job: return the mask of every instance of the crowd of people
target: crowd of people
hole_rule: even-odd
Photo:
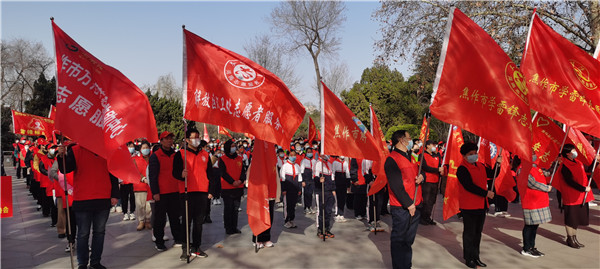
[[[167,250],[165,228],[168,220],[175,247],[182,247],[181,260],[187,260],[190,256],[203,257],[209,256],[201,249],[203,224],[211,222],[211,206],[223,204],[224,231],[228,235],[241,233],[238,222],[241,201],[245,193],[248,171],[251,165],[254,141],[249,139],[203,141],[198,130],[189,127],[182,142],[176,145],[174,133],[166,131],[160,134],[158,144],[140,138],[126,144],[140,176],[132,179],[120,179],[109,173],[106,160],[65,137],[49,143],[45,137],[23,137],[15,142],[13,159],[18,178],[24,178],[30,193],[43,217],[51,217],[51,226],[55,227],[59,238],[67,238],[66,252],[76,251],[79,268],[103,268],[101,261],[106,223],[111,212],[123,213],[123,221],[137,221],[137,230],[151,230],[157,252]],[[268,194],[272,221],[274,207],[283,207],[284,229],[298,228],[294,221],[299,207],[304,214],[314,216],[319,239],[334,239],[333,226],[335,222],[346,222],[344,211],[351,210],[355,219],[361,221],[372,231],[380,229],[381,217],[388,214],[392,216],[391,245],[393,268],[410,268],[412,264],[412,247],[419,225],[437,225],[431,214],[438,194],[443,193],[448,171],[442,160],[446,149],[444,142],[413,140],[407,131],[395,131],[387,143],[390,154],[383,167],[389,184],[374,195],[366,195],[378,176],[373,173],[373,161],[320,154],[320,143],[299,138],[291,141],[288,151],[278,145],[276,153],[279,194]],[[463,159],[456,173],[460,186],[460,217],[464,224],[463,241],[463,257],[467,266],[472,268],[487,266],[481,261],[479,251],[483,227],[490,203],[495,205],[495,216],[506,217],[509,200],[489,189],[503,158],[498,158],[494,168],[478,161],[478,146],[468,141],[460,149]],[[563,181],[561,196],[568,247],[583,248],[576,236],[577,228],[589,223],[589,202],[594,199],[587,181],[590,167],[586,167],[578,160],[574,145],[566,144],[556,164]],[[536,258],[545,255],[536,248],[535,239],[538,226],[551,220],[548,194],[552,189],[548,182],[550,172],[534,166],[529,173],[527,187],[513,202],[520,202],[524,212],[523,255]],[[256,248],[268,248],[274,246],[268,230],[251,240]],[[515,178],[520,172],[520,161],[516,155],[511,161]]]

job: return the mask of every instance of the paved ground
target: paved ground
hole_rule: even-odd
[[[239,215],[242,234],[225,236],[222,221],[222,205],[213,206],[211,215],[214,223],[204,225],[202,249],[210,256],[205,259],[198,258],[189,264],[179,261],[180,248],[172,248],[159,254],[154,248],[149,230],[135,231],[137,221],[123,221],[120,213],[111,213],[108,223],[102,264],[110,268],[183,268],[187,267],[222,268],[391,268],[389,232],[375,234],[367,231],[363,222],[353,219],[345,223],[335,223],[333,230],[336,238],[323,242],[317,238],[313,215],[306,215],[297,210],[297,228],[288,230],[282,227],[283,220],[281,208],[276,211],[273,232],[274,248],[263,249],[255,253],[251,243],[251,232],[244,211]],[[600,207],[592,207],[590,219],[591,226],[578,229],[578,238],[587,247],[577,250],[564,245],[565,233],[561,215],[556,207],[556,201],[551,199],[553,222],[541,225],[538,231],[537,248],[546,253],[545,257],[536,259],[520,255],[521,248],[522,212],[518,204],[509,204],[509,212],[512,216],[508,218],[487,217],[483,233],[481,258],[491,268],[600,268]],[[50,228],[50,218],[42,218],[26,189],[22,179],[13,179],[14,217],[1,220],[1,268],[70,268],[69,255],[64,252],[66,240],[57,238],[55,228]],[[418,233],[413,249],[413,267],[418,268],[467,268],[462,261],[462,222],[455,217],[445,221],[441,221],[441,195],[434,214],[438,224],[434,226],[419,226]],[[7,174],[15,176],[15,168],[7,167]],[[382,219],[387,224],[391,223],[391,218],[387,216]],[[352,216],[352,211],[348,210],[346,216]],[[172,244],[172,240],[166,243],[169,248]],[[600,197],[596,189],[596,197]]]

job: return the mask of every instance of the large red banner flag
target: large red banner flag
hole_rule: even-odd
[[[19,112],[11,109],[12,114],[13,126],[13,132],[16,134],[32,136],[36,136],[43,135],[49,138],[52,134],[54,127],[55,123],[52,119],[30,114]]]
[[[526,158],[531,158],[531,118],[526,84],[518,68],[495,41],[481,28],[458,9],[452,8],[449,16],[447,30],[434,85],[430,110],[435,117],[445,122],[456,125],[477,135],[484,137],[500,146]],[[506,130],[511,130],[507,135]]]
[[[213,44],[202,38],[184,29],[184,87],[183,93],[184,109],[184,117],[188,119],[223,126],[240,133],[248,132],[263,140],[289,148],[289,142],[303,119],[306,112],[303,106],[280,79],[268,70],[248,59],[234,52]]]
[[[419,139],[425,144],[426,140],[428,140],[429,134],[427,131],[428,126],[427,125],[427,117],[424,117],[423,120],[422,125],[420,131]]]
[[[5,218],[13,216],[13,209],[12,186],[12,176],[2,176],[0,179],[0,218]]]
[[[532,122],[532,139],[533,147],[532,145],[533,153],[538,157],[535,163],[539,168],[549,169],[554,161],[559,155],[560,148],[565,135],[565,132],[551,119],[539,112],[534,115]],[[570,141],[566,141],[566,143],[570,143]]]
[[[370,119],[371,133],[373,134],[376,146],[380,153],[379,161],[374,161],[372,169],[373,172],[377,177],[369,189],[368,196],[372,195],[380,191],[387,183],[387,177],[384,170],[384,165],[387,158],[389,154],[386,143],[385,137],[382,131],[377,117],[375,112],[370,105]]]
[[[462,162],[463,158],[460,152],[460,148],[464,143],[461,129],[456,126],[450,125],[450,131],[447,148],[445,162],[448,166],[448,171],[446,187],[444,195],[443,218],[445,220],[455,215],[459,212],[459,183],[456,174],[457,169]]]
[[[124,179],[131,177],[140,177],[125,146],[128,141],[144,137],[151,141],[158,141],[155,119],[149,102],[146,95],[133,83],[119,71],[110,66],[106,65],[87,51],[64,32],[52,21],[55,43],[57,69],[57,86],[56,117],[55,128],[82,146],[107,160],[109,170],[114,176]]]
[[[268,188],[276,188],[277,174],[276,168],[277,162],[275,151],[275,145],[270,143],[256,138],[253,153],[253,160],[249,170],[248,185],[247,207],[248,223],[254,235],[256,236],[271,227],[269,208],[268,194],[274,192]]]
[[[600,62],[555,32],[534,13],[532,18],[527,41],[520,68],[525,76],[530,92],[531,108],[570,126],[600,137]]]
[[[372,135],[350,109],[322,82],[321,101],[322,108],[321,111],[321,121],[323,133],[321,141],[321,154],[329,155],[346,156],[358,159],[365,159],[374,161],[378,161],[380,157],[378,148]]]

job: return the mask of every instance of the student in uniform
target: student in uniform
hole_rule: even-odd
[[[365,179],[365,171],[364,166],[366,163],[362,160],[352,158],[350,165],[350,173],[352,185],[351,188],[352,192],[354,195],[353,200],[354,198],[354,215],[357,220],[362,220],[366,219],[367,211],[366,209],[367,205],[367,183]]]
[[[225,155],[220,158],[219,166],[221,177],[221,194],[223,199],[224,209],[223,215],[224,221],[224,227],[228,235],[239,233],[242,233],[238,228],[238,218],[241,199],[244,193],[244,183],[246,179],[246,172],[243,166],[243,162],[242,157],[237,155],[237,149],[232,140],[230,140],[225,143],[224,148]]]
[[[213,185],[210,180],[212,171],[212,164],[208,152],[201,148],[207,144],[205,140],[200,141],[200,135],[199,131],[193,128],[189,128],[186,132],[186,141],[184,149],[177,152],[174,157],[172,174],[179,182],[179,191],[181,195],[185,195],[185,182],[187,178],[188,222],[191,236],[190,247],[190,253],[194,256],[207,257],[207,254],[203,252],[200,248],[202,236],[202,226],[208,214],[209,202],[212,197],[215,190]],[[187,260],[187,247],[184,242],[182,249],[181,260]],[[184,212],[182,222],[185,222],[185,196],[184,196],[181,210]]]
[[[333,208],[335,204],[335,191],[336,187],[335,182],[335,175],[329,162],[329,155],[321,155],[318,162],[315,165],[313,173],[314,175],[315,191],[318,208],[317,221],[317,236],[321,238],[325,237],[328,238],[334,238],[334,234],[331,233]],[[323,215],[325,219],[323,224]],[[325,231],[323,234],[323,226]]]
[[[300,166],[300,170],[302,174],[303,179],[306,179],[302,183],[303,190],[304,206],[304,214],[314,214],[316,211],[312,208],[314,191],[315,184],[313,180],[311,180],[313,177],[313,169],[316,163],[316,161],[314,157],[312,148],[306,148],[306,157],[302,161]]]
[[[333,172],[335,173],[336,193],[336,204],[337,206],[335,212],[335,221],[342,223],[347,221],[344,217],[344,208],[346,203],[347,189],[349,185],[350,171],[345,169],[343,159],[336,156],[332,156],[334,159],[332,166]]]
[[[295,216],[295,210],[299,195],[301,194],[302,175],[300,167],[296,162],[297,155],[295,151],[290,151],[289,156],[285,163],[283,165],[280,171],[280,175],[282,186],[282,191],[284,198],[284,228],[297,228],[294,222]]]
[[[423,193],[423,205],[420,224],[425,225],[434,225],[437,224],[433,221],[432,210],[436,202],[437,195],[440,176],[443,172],[442,159],[439,153],[437,153],[437,147],[434,141],[428,139],[425,144],[425,151],[423,155],[424,160],[422,168],[425,173],[425,180],[422,191]]]

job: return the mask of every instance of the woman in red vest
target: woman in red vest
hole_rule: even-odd
[[[384,168],[388,180],[389,194],[390,212],[392,216],[391,248],[392,264],[394,269],[399,268],[410,268],[412,265],[412,246],[416,236],[420,215],[420,211],[417,207],[422,202],[421,190],[417,185],[421,183],[424,178],[422,174],[417,176],[418,172],[418,166],[411,161],[411,154],[410,149],[413,148],[413,143],[408,132],[404,130],[400,130],[393,133],[392,140],[393,150],[385,161]]]
[[[536,258],[545,255],[535,248],[535,238],[539,224],[540,224],[552,221],[549,205],[549,198],[548,193],[552,190],[552,186],[546,184],[547,180],[542,171],[535,163],[537,156],[533,153],[532,160],[534,163],[532,168],[528,177],[527,188],[524,188],[521,194],[522,198],[522,205],[525,225],[522,232],[523,236],[523,249],[521,252],[522,255],[528,256]]]
[[[133,157],[134,162],[140,176],[140,180],[133,183],[133,188],[136,206],[135,204],[137,218],[139,222],[136,229],[139,231],[145,229],[152,230],[151,219],[151,206],[149,201],[152,197],[146,172],[148,165],[150,153],[150,144],[147,140],[142,141],[140,151],[141,155],[137,155]]]
[[[477,161],[478,157],[477,149],[477,145],[471,142],[466,142],[460,147],[460,152],[463,156],[463,160],[456,173],[457,178],[460,182],[459,195],[459,207],[462,214],[464,227],[463,232],[463,254],[467,266],[471,268],[482,267],[488,266],[481,261],[479,256],[480,248],[481,236],[488,206],[486,197],[492,199],[495,193],[487,190],[487,178],[495,176],[493,170],[482,163]],[[501,162],[501,158],[497,158],[498,162]]]
[[[224,226],[227,234],[231,234],[242,233],[238,228],[237,229],[239,208],[244,191],[244,183],[246,179],[246,172],[243,166],[243,161],[241,156],[237,155],[237,148],[230,139],[224,146],[225,156],[222,156],[219,163],[219,167],[221,176],[221,194],[223,198],[224,208],[223,217],[224,215]]]
[[[423,206],[420,224],[425,225],[436,225],[432,218],[432,210],[437,198],[438,186],[440,179],[440,175],[443,174],[442,157],[437,151],[437,147],[435,142],[431,140],[427,140],[425,144],[425,153],[422,155],[425,161],[422,166],[423,171],[425,171],[425,182],[423,185]]]
[[[566,144],[561,153],[563,159],[560,171],[562,176],[562,180],[560,187],[565,212],[564,219],[567,236],[567,245],[573,248],[580,248],[585,246],[577,241],[576,233],[578,226],[585,226],[589,225],[589,202],[595,199],[591,191],[583,164],[577,159],[577,152],[574,145],[570,144]],[[587,198],[584,203],[584,197],[586,192],[588,192]]]

